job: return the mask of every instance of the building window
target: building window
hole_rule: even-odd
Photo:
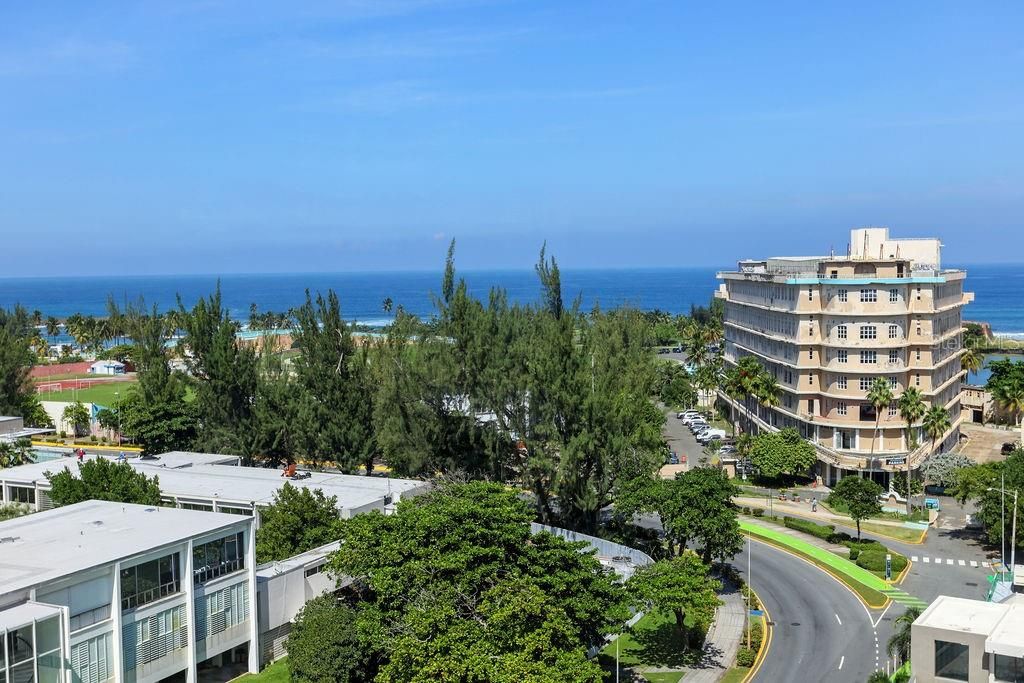
[[[123,610],[132,609],[178,592],[180,588],[179,565],[179,553],[170,555],[121,570],[121,605]]]
[[[898,333],[899,329],[897,325],[890,324],[888,328],[888,333],[889,339],[895,339],[898,337]]]
[[[918,349],[916,351],[916,360],[919,361],[921,360],[921,351],[922,350]]]
[[[838,325],[837,328],[837,339],[847,339],[847,325]]]
[[[922,327],[920,323],[918,323],[916,327],[916,332],[919,337],[922,333]]]
[[[888,363],[898,363],[899,359],[899,351],[894,349],[888,352]]]
[[[193,547],[193,561],[194,583],[200,584],[218,577],[229,574],[244,568],[243,532],[239,532],[230,536]]]
[[[860,351],[860,362],[863,364],[875,364],[877,361],[877,351]]]
[[[847,387],[847,376],[841,376],[837,378],[837,388],[845,390]]]
[[[888,407],[888,417],[895,417],[898,411],[898,407],[896,402],[891,402]]]
[[[837,414],[843,416],[847,415],[847,404],[844,402],[838,402],[837,405]]]
[[[1024,659],[1005,655],[994,654],[994,676],[997,681],[1024,681]]]
[[[837,362],[842,363],[846,363],[848,356],[848,352],[845,350],[837,350]]]
[[[814,358],[814,349],[812,348],[811,347],[808,351],[808,356],[810,360],[813,360]]]
[[[964,644],[935,640],[935,655],[934,668],[935,676],[954,680],[969,681],[969,647]]]
[[[889,289],[889,299],[890,303],[894,303],[898,302],[898,289]]]
[[[920,377],[921,377],[920,373],[916,373],[915,376],[915,384],[916,386],[920,386]]]
[[[35,493],[35,489],[30,487],[16,486],[8,487],[10,502],[34,505],[36,501]]]
[[[848,302],[848,290],[844,289],[838,289],[838,297],[840,302]]]
[[[919,302],[921,299],[921,288],[922,287],[918,286],[916,292],[916,298]]]
[[[812,374],[808,374],[808,382],[811,386],[812,385],[814,384],[814,375]]]
[[[889,382],[890,388],[894,390],[897,389],[898,385],[898,381],[897,377],[893,376],[889,377]]]
[[[860,339],[875,339],[877,335],[876,327],[872,325],[861,325],[859,332]]]
[[[877,290],[873,289],[860,289],[860,302],[864,303],[877,301]]]
[[[321,564],[311,567],[304,569],[304,576],[308,578],[317,574],[321,573],[323,565]]]
[[[809,301],[813,300],[813,290],[809,288],[807,291]]]
[[[861,377],[859,380],[859,387],[861,391],[869,391],[871,386],[872,382],[871,378],[867,377]]]

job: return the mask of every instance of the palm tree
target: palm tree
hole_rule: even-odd
[[[43,313],[37,309],[32,312],[32,322],[33,326],[38,327],[42,326],[43,318]]]
[[[920,607],[909,607],[902,615],[895,620],[895,631],[887,643],[887,651],[889,656],[896,656],[901,663],[910,659],[912,624],[923,613]]]
[[[781,402],[781,389],[775,377],[766,371],[762,371],[758,378],[757,385],[755,389],[755,395],[762,406],[769,408],[773,408],[779,406]]]
[[[993,397],[1004,410],[1016,414],[1017,423],[1021,431],[1020,440],[1024,445],[1024,382],[1017,378],[1013,378],[999,384],[993,389]]]
[[[973,347],[964,347],[961,357],[961,367],[971,373],[976,373],[983,366],[983,356]]]
[[[58,319],[53,316],[49,316],[46,320],[46,331],[48,335],[52,337],[54,342],[56,342],[56,338],[60,332],[60,324]]]
[[[878,377],[873,382],[867,395],[868,402],[874,407],[876,414],[875,437],[872,442],[871,452],[872,456],[880,436],[880,419],[883,409],[890,405],[893,400],[893,394],[889,383],[885,378]]]
[[[949,415],[945,408],[939,405],[933,405],[928,409],[923,418],[922,425],[926,434],[932,439],[932,451],[934,452],[937,440],[941,436],[950,429],[951,423]]]
[[[913,430],[913,424],[925,414],[926,406],[919,390],[914,387],[908,387],[898,399],[898,409],[901,416],[907,423],[907,439],[908,449],[906,465],[907,469],[908,494],[910,490],[909,485],[911,473],[910,453],[917,447],[916,435]],[[907,499],[907,515],[910,516],[912,512],[910,495]]]

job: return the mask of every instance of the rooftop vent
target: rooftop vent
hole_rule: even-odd
[[[150,507],[144,509],[144,512],[155,512],[156,510],[156,508]]]
[[[7,536],[5,537],[0,537],[0,544],[13,543],[21,539],[20,537],[14,536]]]

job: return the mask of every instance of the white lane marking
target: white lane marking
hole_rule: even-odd
[[[960,566],[965,566],[966,564],[967,563],[963,560],[958,560],[959,567]]]
[[[952,565],[954,564],[954,560],[950,558],[946,560],[947,565]]]
[[[872,623],[873,628],[877,628],[878,625],[893,603],[890,599],[888,606],[882,612],[879,616],[877,620]],[[870,612],[869,614],[869,621],[870,619]]]
[[[835,614],[835,617],[840,626],[842,623],[838,614]]]
[[[926,556],[923,559],[924,563],[930,563],[930,558]]]
[[[918,561],[918,557],[916,556],[912,556],[911,559],[913,562],[917,562]]]
[[[841,656],[840,662],[838,666],[838,670],[841,670],[843,666],[845,660],[845,656]]]
[[[970,561],[970,566],[974,568],[976,568],[978,567],[978,563],[979,562],[971,560],[973,561]]]

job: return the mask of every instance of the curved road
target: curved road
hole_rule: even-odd
[[[752,586],[762,601],[773,623],[770,649],[754,680],[758,683],[774,683],[780,681],[814,682],[818,681],[862,683],[876,669],[876,655],[881,668],[885,665],[884,648],[891,631],[890,622],[877,612],[872,615],[852,592],[829,575],[810,564],[771,546],[754,542],[752,549]],[[747,557],[745,549],[734,561],[734,567],[746,575]],[[876,635],[881,649],[876,651]]]

